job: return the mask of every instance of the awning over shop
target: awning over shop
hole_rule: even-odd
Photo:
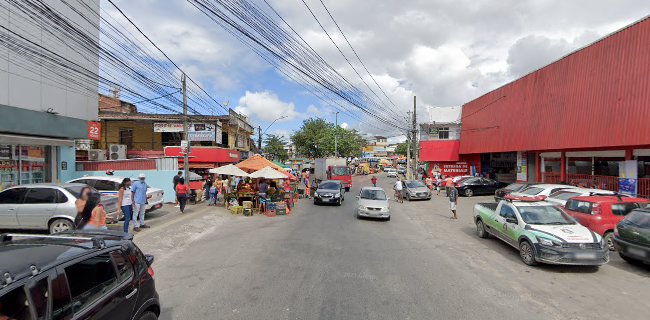
[[[204,168],[215,168],[214,164],[223,163],[237,163],[240,159],[240,152],[236,150],[212,147],[198,147],[194,146],[191,148],[189,161],[191,164],[196,163],[209,163],[212,165]],[[165,147],[164,151],[166,157],[183,157],[180,147],[174,147]],[[193,169],[193,166],[189,167]]]
[[[283,170],[283,168],[277,165],[260,155],[256,155],[252,157],[245,160],[240,163],[236,164],[237,167],[241,169],[250,173],[263,169],[266,167],[270,167],[279,170]]]
[[[420,161],[459,161],[459,155],[460,141],[456,140],[431,140],[427,141],[420,141]]]

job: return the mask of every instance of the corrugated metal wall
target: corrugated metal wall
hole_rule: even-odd
[[[554,150],[574,148],[588,148],[617,146],[650,145],[650,30],[650,18],[645,19],[539,70],[463,105],[460,154],[525,150]]]

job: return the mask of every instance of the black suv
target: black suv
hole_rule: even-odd
[[[132,236],[110,231],[69,231],[50,236],[44,235],[0,234],[0,319],[96,319],[133,319],[156,320],[160,312],[159,301],[154,282],[154,273],[151,265],[154,259],[152,255],[144,255],[132,241]]]

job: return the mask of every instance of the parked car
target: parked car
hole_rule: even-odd
[[[419,199],[430,200],[432,196],[431,192],[425,184],[420,181],[416,180],[405,180],[403,186],[402,193],[403,197],[409,201]]]
[[[396,171],[396,169],[390,166],[385,166],[383,169],[384,172]]]
[[[629,197],[623,197],[619,195],[614,195],[610,196],[591,196],[575,197],[568,200],[565,206],[565,211],[581,224],[603,237],[607,243],[607,247],[611,250],[615,250],[613,238],[615,226],[629,213],[635,209],[644,207],[649,203],[648,199]]]
[[[388,171],[387,177],[392,178],[397,178],[398,176],[397,171],[393,170],[392,171]]]
[[[491,179],[479,177],[467,177],[469,178],[462,179],[455,183],[455,187],[458,189],[459,195],[463,195],[469,197],[476,195],[494,194],[496,190],[505,186],[507,184],[500,182]]]
[[[82,178],[71,180],[70,183],[83,183],[95,188],[103,195],[117,197],[120,183],[123,181],[124,177],[114,176],[87,176]],[[147,190],[147,194],[148,198],[147,203],[146,210],[151,211],[162,207],[164,202],[164,191],[161,189],[150,187]]]
[[[400,167],[397,169],[397,173],[400,174],[406,174],[406,170],[407,171],[405,167]]]
[[[635,209],[626,216],[617,226],[614,231],[614,244],[621,258],[629,262],[641,262],[650,263],[650,210],[646,209]]]
[[[357,196],[358,200],[357,218],[365,217],[370,218],[380,218],[389,221],[390,219],[390,210],[388,198],[384,190],[378,187],[363,187],[360,192],[359,196]]]
[[[68,230],[74,229],[74,220],[77,214],[76,201],[80,195],[82,189],[88,185],[77,183],[66,183],[64,184],[26,184],[8,188],[0,192],[0,229],[20,229],[47,230],[51,233],[56,233]],[[117,198],[101,196],[100,201],[107,213],[107,222],[117,221],[122,218],[118,210]],[[98,193],[98,191],[91,188],[93,192]]]
[[[513,192],[518,192],[530,186],[534,185],[534,183],[527,183],[523,182],[521,183],[517,182],[519,183],[513,183],[506,186],[495,191],[495,202],[499,202],[499,201],[504,199],[505,196]]]
[[[614,191],[598,189],[577,188],[575,189],[565,189],[559,190],[550,194],[545,200],[546,201],[554,203],[563,206],[565,205],[568,199],[579,196],[602,195],[612,195],[616,194]]]
[[[498,203],[479,203],[474,206],[474,219],[478,236],[484,238],[493,235],[519,250],[521,260],[528,265],[534,265],[540,263],[576,265],[589,265],[598,266],[609,262],[609,251],[601,237],[578,223],[558,207],[550,203],[543,201],[543,197],[529,198],[514,198],[510,195],[511,200],[503,200]]]
[[[154,320],[158,318],[161,309],[154,281],[153,256],[143,254],[130,238],[124,238],[122,232],[97,232],[89,233],[68,231],[55,236],[37,235],[20,235],[4,234],[0,235],[0,258],[3,277],[0,278],[0,318],[17,319],[77,319]]]
[[[464,175],[460,175],[462,176],[458,176],[452,177],[452,181],[453,183],[457,183],[462,180],[469,178],[471,178],[474,176]]]
[[[318,185],[317,189],[314,194],[314,204],[330,203],[335,204],[340,206],[344,200],[345,194],[345,188],[341,181],[335,180],[327,180],[322,182]]]
[[[517,192],[513,192],[510,194],[514,197],[522,197],[529,196],[527,197],[540,196],[544,196],[548,197],[550,194],[560,190],[567,189],[576,189],[577,187],[561,184],[534,184],[536,185],[531,185]]]

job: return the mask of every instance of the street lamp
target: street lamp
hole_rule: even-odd
[[[258,150],[261,154],[262,147],[261,146],[262,141],[262,137],[271,126],[277,121],[288,117],[286,116],[282,116],[274,120],[273,121],[264,131],[263,133],[261,130],[261,126],[258,126],[258,134],[259,132],[258,141]]]

